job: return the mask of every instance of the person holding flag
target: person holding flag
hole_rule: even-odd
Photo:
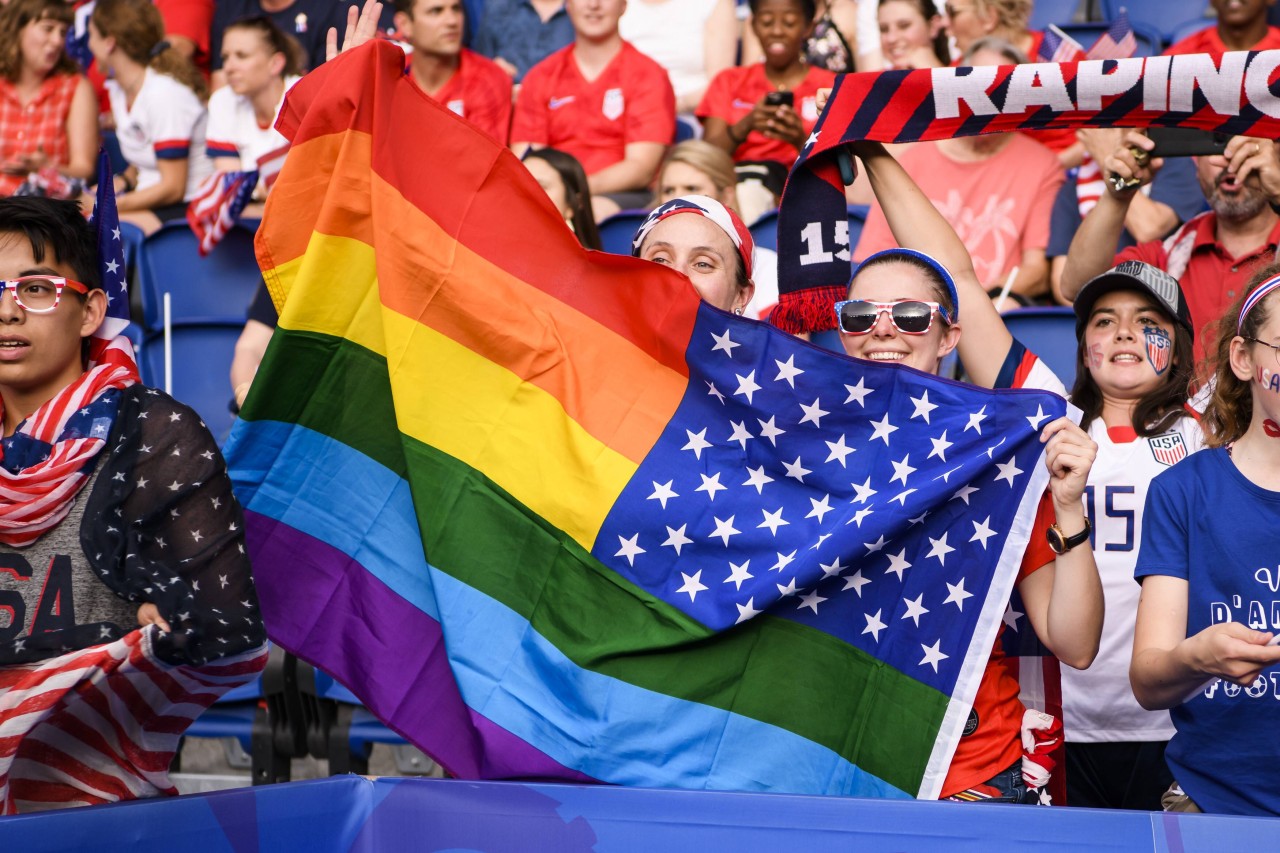
[[[265,636],[244,545],[243,520],[216,443],[193,410],[140,383],[131,347],[120,332],[128,319],[121,245],[110,180],[103,176],[94,227],[87,224],[76,202],[30,197],[0,200],[0,519],[0,549],[7,571],[0,575],[0,601],[11,616],[0,631],[0,723],[7,735],[0,749],[0,811],[5,813],[177,793],[166,774],[183,729],[224,692],[253,678],[266,662]],[[104,700],[112,704],[110,716],[96,711]]]

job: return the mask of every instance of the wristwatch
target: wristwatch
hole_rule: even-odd
[[[1088,541],[1091,531],[1091,522],[1087,517],[1082,531],[1069,537],[1065,536],[1057,524],[1053,524],[1045,531],[1049,546],[1056,554],[1061,555]]]

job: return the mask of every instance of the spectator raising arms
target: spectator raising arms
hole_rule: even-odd
[[[564,0],[486,0],[483,13],[472,46],[478,53],[492,59],[518,82],[522,81],[525,74],[531,67],[557,51],[569,46],[574,40],[573,26],[566,10]]]
[[[461,0],[395,0],[395,24],[400,37],[413,48],[409,64],[412,79],[431,97],[481,129],[501,145],[507,144],[512,108],[512,82],[508,74],[492,61],[463,47],[464,11]]]
[[[64,52],[65,37],[71,21],[71,7],[60,0],[11,0],[0,12],[0,195],[11,195],[32,172],[51,167],[68,176],[87,179],[93,175],[98,144],[97,109],[91,87]]]
[[[205,151],[206,111],[202,101],[206,83],[193,65],[165,41],[160,14],[149,0],[98,0],[89,22],[89,46],[98,65],[111,76],[107,86],[121,150],[130,167],[123,176],[117,176],[117,201],[122,221],[131,221],[149,234],[167,220],[185,218],[185,202],[194,196],[202,181],[212,173],[212,164]]]
[[[713,80],[696,114],[703,120],[706,140],[730,153],[737,162],[771,160],[790,168],[818,120],[817,91],[834,85],[835,74],[806,64],[802,48],[814,22],[814,0],[751,0],[752,29],[764,50],[764,63],[724,70]]]
[[[618,27],[622,37],[667,70],[675,93],[677,112],[692,115],[700,102],[711,79],[721,71],[733,65],[737,48],[735,5],[731,0],[630,0]]]
[[[601,238],[592,213],[590,193],[585,173],[580,163],[570,155],[552,148],[541,148],[528,151],[523,160],[526,167],[538,182],[584,248],[602,250]]]
[[[1065,175],[1052,151],[1020,133],[1005,133],[918,143],[901,156],[901,163],[964,241],[980,279],[986,288],[999,290],[1012,272],[1016,272],[1011,291],[1029,299],[1048,293],[1048,263],[1046,255],[1052,205]],[[876,204],[870,213],[853,257],[863,259],[893,245],[893,237],[880,204]],[[995,39],[984,39],[972,45],[966,64],[977,65],[1014,64],[1018,61],[1012,47]]]
[[[233,22],[223,35],[221,59],[227,85],[210,96],[206,151],[217,171],[261,170],[263,174],[254,197],[262,200],[279,166],[278,160],[287,149],[288,141],[273,128],[285,94],[299,78],[304,69],[301,47],[264,15]]]
[[[673,141],[675,126],[675,98],[665,70],[620,37],[617,24],[626,6],[626,0],[565,0],[575,33],[575,43],[537,64],[526,75],[517,100],[511,136],[513,150],[520,156],[530,147],[555,147],[575,156],[587,172],[597,221],[619,209],[642,207],[649,198],[648,189],[667,145]]]

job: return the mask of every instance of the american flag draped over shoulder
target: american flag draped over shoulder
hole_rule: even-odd
[[[823,114],[793,167],[779,208],[778,241],[780,298],[770,322],[792,333],[835,328],[829,305],[842,297],[852,271],[844,186],[853,180],[854,168],[844,151],[846,143],[867,140],[891,143],[942,139],[991,133],[1052,128],[1179,126],[1280,139],[1280,98],[1273,91],[1280,63],[1280,50],[1171,57],[1167,56],[983,67],[898,70],[840,75]],[[1132,39],[1121,35],[1113,41],[1121,51]]]
[[[251,679],[261,669],[265,651],[259,649],[198,667],[176,666],[157,659],[151,646],[156,627],[135,630],[115,642],[82,649],[36,663],[0,667],[0,813],[12,814],[20,810],[95,804],[177,793],[167,773],[183,733],[192,721],[228,690]]]
[[[251,199],[258,182],[259,174],[257,170],[243,171],[217,172],[209,177],[200,187],[187,207],[187,220],[198,241],[198,248],[201,256],[207,256],[238,220],[244,208]]]

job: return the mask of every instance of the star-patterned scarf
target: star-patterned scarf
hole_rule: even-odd
[[[0,440],[0,542],[12,546],[26,546],[62,521],[70,511],[73,500],[88,479],[96,459],[111,432],[119,405],[119,390],[140,381],[132,358],[91,363],[89,369],[24,420],[13,435]],[[128,340],[122,338],[112,348],[132,350]],[[0,400],[0,421],[3,417],[3,404]]]

